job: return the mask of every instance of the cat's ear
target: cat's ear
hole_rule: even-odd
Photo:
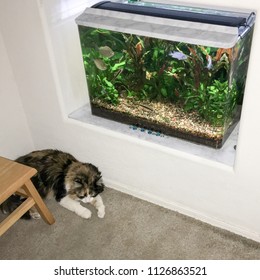
[[[101,172],[97,172],[99,173],[95,176],[95,182],[98,182],[102,177]]]
[[[94,189],[96,193],[97,194],[98,194],[104,191],[104,189],[105,185],[102,183],[96,183],[94,187]]]

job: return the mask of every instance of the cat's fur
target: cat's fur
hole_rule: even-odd
[[[103,218],[105,214],[105,207],[101,197],[99,194],[105,189],[101,179],[101,173],[96,166],[89,163],[83,163],[74,158],[72,155],[58,150],[47,149],[45,150],[35,151],[20,157],[16,161],[34,168],[39,172],[31,179],[42,198],[46,198],[49,193],[53,194],[57,202],[64,207],[74,212],[80,216],[87,219],[91,217],[91,211],[81,205],[81,202],[88,203],[88,202],[95,206],[97,210],[98,217]],[[1,205],[2,210],[4,213],[11,212],[21,204],[22,200],[19,196],[13,195]],[[30,211],[30,216],[27,212],[22,218],[31,218],[29,217],[38,218],[39,214],[34,211]]]

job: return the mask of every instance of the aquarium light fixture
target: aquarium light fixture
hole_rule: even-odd
[[[101,1],[85,9],[84,13],[76,19],[78,25],[86,26],[95,28],[108,29],[119,32],[133,33],[141,36],[146,35],[157,38],[187,43],[225,48],[233,47],[237,41],[245,36],[254,24],[256,15],[254,11],[237,12],[233,11],[220,10],[216,10],[212,8],[201,8],[182,5],[155,3],[151,2],[118,0],[116,1]]]
[[[187,21],[204,23],[227,26],[236,27],[238,28],[239,36],[242,37],[246,34],[253,25],[256,16],[255,12],[246,13],[242,13],[231,11],[225,11],[206,8],[201,8],[179,5],[162,4],[158,3],[138,1],[132,1],[118,0],[114,2],[112,1],[103,1],[99,2],[91,7],[94,8],[128,13],[135,14],[179,20],[183,20]]]
[[[94,8],[115,11],[136,14],[158,17],[181,20],[204,23],[220,25],[236,27],[247,26],[247,18],[252,16],[249,14],[244,14],[232,12],[226,12],[216,11],[212,9],[206,9],[189,7],[185,6],[175,5],[170,5],[145,2],[140,2],[118,1],[114,2],[110,1],[103,1],[91,6]]]

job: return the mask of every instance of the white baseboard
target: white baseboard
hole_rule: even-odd
[[[134,189],[129,186],[119,184],[111,180],[103,178],[107,186],[118,191],[128,194],[141,199],[155,204],[160,206],[177,212],[183,214],[201,221],[216,227],[226,230],[257,242],[260,242],[260,233],[254,232],[244,228],[234,225],[228,223],[224,221],[218,220],[217,218],[208,216],[195,210],[171,201],[166,201],[160,198],[149,193]]]

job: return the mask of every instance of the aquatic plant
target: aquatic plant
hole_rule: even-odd
[[[115,105],[118,104],[119,93],[116,85],[122,83],[120,74],[126,62],[123,59],[123,54],[119,52],[115,53],[112,48],[115,41],[117,41],[117,45],[121,41],[113,40],[111,45],[111,40],[106,40],[106,38],[110,38],[110,31],[95,29],[83,28],[83,32],[80,32],[81,36],[83,58],[86,75],[88,81],[89,89],[91,93],[91,98],[95,99],[96,98]],[[99,41],[109,44],[100,46],[98,44]],[[110,43],[111,47],[108,46]]]
[[[172,102],[182,107],[186,112],[195,111],[202,118],[215,126],[222,126],[234,115],[243,84],[246,77],[233,75],[230,65],[236,63],[247,65],[248,58],[239,59],[240,50],[213,48],[146,37],[93,28],[80,27],[80,33],[84,65],[88,82],[89,90],[92,101],[98,99],[115,106],[119,103],[120,97],[135,101],[139,100],[154,100],[166,102]],[[236,84],[241,77],[243,81]]]
[[[237,92],[236,88],[235,83],[230,88],[227,81],[221,82],[217,80],[214,80],[211,86],[206,86],[201,82],[196,92],[194,91],[188,91],[183,106],[186,111],[196,110],[202,118],[208,121],[212,124],[218,126],[223,126],[227,120],[229,122],[232,115],[236,106]]]
[[[174,89],[177,96],[176,101],[178,103],[187,111],[195,111],[204,119],[208,121],[213,125],[218,126],[223,126],[226,120],[228,120],[233,116],[237,101],[237,91],[235,80],[230,86],[228,80],[230,68],[230,61],[227,55],[230,49],[207,48],[200,46],[185,45],[181,44],[176,48],[180,51],[171,54],[172,57],[177,58],[178,68],[176,68],[176,63],[172,75],[178,82]],[[168,71],[168,75],[172,74]]]

